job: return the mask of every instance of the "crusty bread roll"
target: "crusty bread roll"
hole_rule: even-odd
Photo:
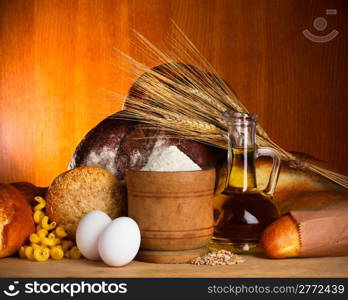
[[[97,167],[79,167],[63,173],[57,177],[50,186],[46,194],[46,212],[50,219],[60,225],[63,225],[68,233],[70,238],[75,238],[76,229],[79,222],[84,215],[94,210],[100,210],[108,214],[112,219],[124,214],[126,205],[123,201],[120,192],[117,178],[104,169]]]
[[[14,187],[8,184],[0,184],[0,258],[12,255],[17,252],[29,235],[35,231],[34,221],[32,215],[32,210],[24,195]]]
[[[261,247],[265,255],[270,258],[279,258],[294,257],[298,257],[300,253],[300,238],[299,234],[298,227],[294,219],[291,216],[287,215],[280,218],[267,227],[264,231],[261,237],[260,242]]]

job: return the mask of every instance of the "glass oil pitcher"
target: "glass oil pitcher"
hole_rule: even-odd
[[[277,183],[280,166],[280,157],[276,152],[268,148],[261,147],[257,147],[255,141],[256,133],[257,115],[241,113],[232,111],[226,111],[223,116],[228,128],[228,171],[225,188],[222,194],[215,196],[214,203],[214,219],[215,223],[214,236],[209,246],[210,250],[224,249],[239,253],[250,253],[258,251],[258,241],[263,229],[279,217],[277,209],[272,202],[273,194]],[[258,189],[256,179],[255,160],[261,156],[270,156],[273,160],[273,164],[269,180],[267,187],[263,190]]]

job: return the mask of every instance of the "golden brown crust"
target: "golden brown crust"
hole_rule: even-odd
[[[103,168],[87,166],[73,169],[63,173],[56,178],[50,186],[46,194],[46,199],[47,203],[46,212],[50,219],[65,227],[71,238],[75,238],[76,229],[79,222],[83,216],[93,210],[100,210],[105,212],[112,218],[116,218],[124,213],[125,205],[120,194],[118,182],[115,176],[114,176]]]
[[[318,206],[324,204],[328,204],[341,199],[347,198],[348,190],[347,190],[332,182],[310,171],[293,168],[286,162],[282,162],[278,183],[276,188],[273,200],[281,215],[285,214],[294,209],[301,209]],[[272,162],[270,158],[260,157],[256,163],[257,169],[256,171],[258,188],[262,190],[265,188],[268,182],[272,166]],[[224,187],[226,173],[226,169],[223,165],[218,171],[218,185],[216,193],[221,193]],[[310,158],[306,155],[297,153],[296,155],[307,161],[314,162],[324,167],[324,163]]]
[[[332,191],[319,191],[315,192],[311,191],[307,192],[306,191],[297,193],[289,191],[288,195],[284,195],[281,201],[277,201],[277,206],[281,214],[282,215],[289,212],[289,211],[306,209],[330,204],[339,201],[348,201],[348,193],[343,193]]]
[[[298,257],[300,253],[300,238],[299,234],[298,227],[295,221],[292,217],[287,215],[280,218],[267,227],[264,231],[261,237],[260,242],[261,247],[263,250],[265,255],[270,258],[277,258]]]
[[[34,222],[32,216],[32,211],[30,206],[22,193],[20,192],[14,187],[8,184],[0,184],[0,257],[4,257],[9,256],[17,252],[27,238],[35,229]]]

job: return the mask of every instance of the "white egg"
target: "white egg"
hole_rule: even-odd
[[[94,210],[83,217],[79,223],[77,228],[76,237],[76,243],[78,248],[84,257],[91,260],[100,260],[98,249],[98,240],[100,235],[107,226],[112,221],[110,217],[105,213],[98,210]]]
[[[98,245],[99,253],[101,258],[107,265],[120,267],[127,264],[133,260],[139,250],[141,238],[139,228],[136,222],[132,219],[128,217],[119,217],[111,222],[105,229],[102,233],[99,238]]]

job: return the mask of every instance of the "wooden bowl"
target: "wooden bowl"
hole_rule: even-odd
[[[183,250],[199,248],[205,246],[212,236],[213,232],[213,207],[212,203],[213,199],[215,182],[215,169],[204,169],[206,170],[178,172],[157,172],[151,171],[129,170],[127,174],[128,206],[128,215],[138,223],[141,231],[141,247],[144,249],[157,250]]]

